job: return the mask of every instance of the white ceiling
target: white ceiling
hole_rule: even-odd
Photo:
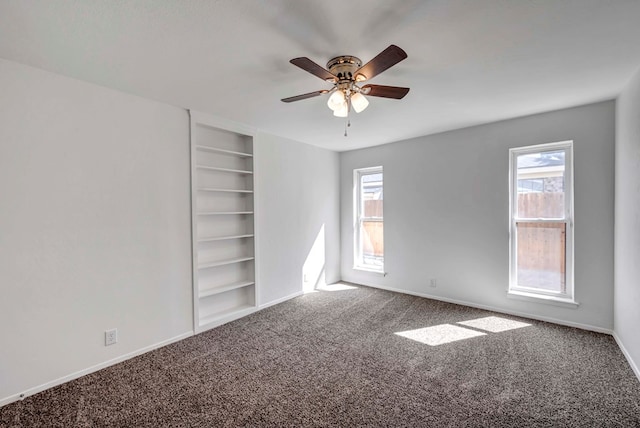
[[[494,121],[614,98],[640,65],[640,0],[323,0],[135,0],[121,1],[101,0],[5,0],[0,3],[0,57],[182,107],[211,113],[285,137],[339,151],[379,144]],[[409,58],[371,80],[373,84],[411,87],[410,93],[401,101],[371,97],[368,110],[353,116],[348,138],[343,137],[345,120],[333,117],[323,96],[285,105],[279,99],[331,86],[287,62],[293,57],[306,56],[323,66],[330,58],[345,54],[357,56],[366,62],[392,43],[406,50]]]

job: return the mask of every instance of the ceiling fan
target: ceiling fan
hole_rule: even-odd
[[[367,84],[361,87],[359,84],[371,79],[394,65],[407,58],[407,53],[396,45],[391,45],[362,67],[362,61],[357,57],[345,55],[333,58],[326,64],[326,69],[306,57],[293,58],[290,62],[304,70],[334,85],[331,89],[312,92],[282,99],[282,101],[287,103],[306,99],[329,93],[331,94],[326,105],[333,111],[334,116],[341,117],[347,117],[351,108],[358,113],[364,110],[370,104],[364,95],[396,99],[401,99],[409,92],[409,88]]]

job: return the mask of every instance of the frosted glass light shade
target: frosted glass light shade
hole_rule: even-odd
[[[360,93],[354,93],[351,97],[351,103],[354,109],[357,113],[359,113],[365,109],[366,109],[369,104],[368,100]]]
[[[329,98],[327,104],[330,109],[335,111],[337,109],[341,108],[342,105],[345,104],[345,97],[344,93],[340,90],[336,90]]]
[[[348,106],[346,100],[340,107],[334,110],[334,116],[339,117],[347,117],[348,115]]]

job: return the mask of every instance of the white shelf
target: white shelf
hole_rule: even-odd
[[[254,260],[254,257],[240,257],[242,258],[237,258],[207,263],[199,265],[198,264],[198,269],[203,269],[221,266],[249,261]]]
[[[197,213],[196,215],[201,216],[205,216],[224,215],[251,215],[255,213],[252,211],[233,211],[231,212],[205,212]]]
[[[207,297],[213,295],[222,293],[244,287],[250,286],[256,283],[253,281],[247,281],[243,282],[240,282],[217,287],[210,287],[199,291],[199,298]]]
[[[200,145],[197,145],[196,148],[198,150],[214,152],[230,155],[244,157],[253,157],[253,154],[241,152],[234,151],[218,148]]]
[[[198,191],[217,192],[222,192],[241,193],[253,193],[253,190],[249,190],[231,189],[210,188],[206,188],[201,187],[197,188]]]
[[[226,240],[236,239],[251,238],[255,236],[252,234],[245,234],[243,235],[235,235],[218,237],[204,238],[198,239],[198,243],[210,242]]]
[[[258,282],[256,278],[254,194],[255,185],[254,160],[254,131],[229,126],[201,113],[190,112],[191,135],[192,237],[193,277],[192,290],[194,331],[199,333],[255,312],[259,299]]]
[[[204,317],[200,318],[199,323],[200,328],[206,327],[207,325],[214,324],[219,324],[223,320],[228,317],[236,317],[238,318],[252,312],[256,309],[256,305],[249,305],[247,304],[239,306]]]
[[[216,167],[201,165],[197,165],[196,168],[206,170],[210,170],[215,171],[232,173],[247,174],[253,174],[253,172],[251,171],[245,170],[241,170],[225,168]]]

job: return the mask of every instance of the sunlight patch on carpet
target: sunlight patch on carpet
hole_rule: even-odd
[[[342,283],[334,283],[336,284],[332,284],[322,285],[317,287],[317,290],[324,291],[340,291],[353,290],[359,288]]]
[[[495,333],[531,326],[531,324],[513,320],[492,316],[461,322],[456,323],[466,326],[490,332]]]
[[[395,333],[397,335],[432,346],[436,346],[475,337],[487,335],[484,333],[449,324],[444,324],[440,325]]]

